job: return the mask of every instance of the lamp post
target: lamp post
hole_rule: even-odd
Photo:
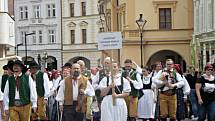
[[[27,65],[27,39],[26,41],[27,36],[35,34],[36,33],[25,33],[25,65]]]
[[[140,14],[140,18],[137,20],[136,21],[137,24],[139,29],[140,35],[141,45],[140,43],[141,55],[141,68],[143,68],[143,29],[147,21],[143,18],[142,14]]]
[[[45,62],[45,70],[47,67],[47,63],[48,53],[46,52],[44,52]]]
[[[16,47],[16,54],[18,57],[18,47],[23,45],[23,43],[19,43],[21,44],[17,44]]]

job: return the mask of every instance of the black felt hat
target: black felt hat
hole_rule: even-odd
[[[14,61],[14,64],[12,65],[19,65],[21,67],[22,71],[22,73],[25,73],[27,71],[27,67],[24,65],[22,61],[18,60]]]
[[[8,70],[9,68],[12,72],[13,70],[14,61],[13,60],[9,60],[7,64]]]
[[[29,68],[40,68],[40,66],[34,61],[29,64]]]

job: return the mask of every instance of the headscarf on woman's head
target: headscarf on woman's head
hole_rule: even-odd
[[[174,64],[174,69],[181,75],[183,75],[183,72],[182,72],[180,64]]]

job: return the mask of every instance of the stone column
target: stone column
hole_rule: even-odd
[[[212,51],[211,47],[211,43],[209,43],[209,61],[211,62]]]
[[[203,43],[203,68],[206,64],[206,45],[207,44]]]

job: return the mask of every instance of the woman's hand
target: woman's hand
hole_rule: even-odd
[[[199,105],[202,105],[203,104],[203,100],[201,98],[199,99],[198,100]]]

